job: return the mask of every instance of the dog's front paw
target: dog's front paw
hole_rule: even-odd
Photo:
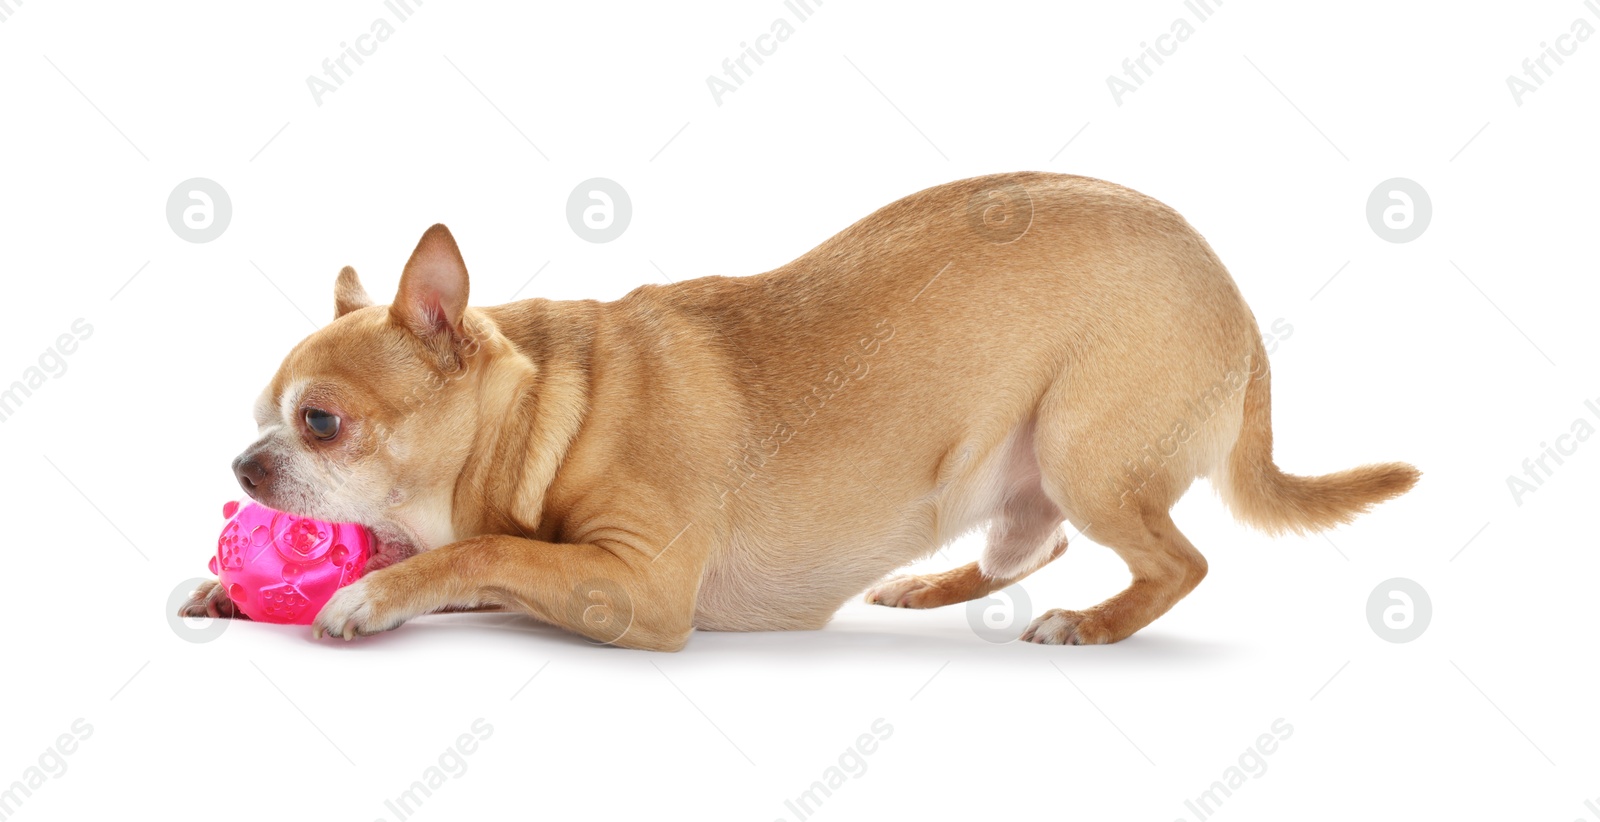
[[[320,638],[324,635],[342,637],[347,641],[357,636],[366,636],[394,629],[411,617],[396,607],[384,596],[381,580],[374,576],[360,580],[338,591],[320,611],[313,623],[313,638]]]
[[[1020,640],[1040,644],[1067,645],[1086,645],[1107,644],[1112,641],[1112,634],[1093,613],[1058,609],[1052,609],[1033,620],[1021,636]]]
[[[211,580],[199,586],[179,609],[178,616],[186,618],[200,618],[204,617],[248,619],[237,607],[223,586],[217,580]]]

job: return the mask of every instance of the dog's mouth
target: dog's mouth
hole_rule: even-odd
[[[234,467],[246,496],[260,505],[303,519],[360,525],[372,536],[372,554],[368,564],[368,570],[386,567],[427,549],[426,540],[401,518],[386,516],[358,499],[339,499],[340,485],[307,484],[294,470],[292,462],[275,458],[261,450],[252,450],[236,460]],[[392,512],[395,508],[395,495],[391,494],[385,507]]]

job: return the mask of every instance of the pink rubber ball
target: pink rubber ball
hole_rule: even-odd
[[[373,540],[366,527],[350,523],[332,523],[296,516],[254,503],[231,501],[225,504],[222,512],[228,520],[218,540],[217,552],[209,566],[236,606],[253,621],[308,625],[338,589],[360,578],[371,553]]]

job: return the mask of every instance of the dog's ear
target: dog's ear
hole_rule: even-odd
[[[454,238],[444,224],[436,224],[425,232],[404,268],[397,295],[390,310],[393,320],[416,335],[448,360],[452,360],[458,344],[465,336],[463,321],[468,299],[468,273]]]
[[[346,266],[338,274],[335,285],[335,319],[356,310],[371,306],[374,302],[364,289],[353,267]]]

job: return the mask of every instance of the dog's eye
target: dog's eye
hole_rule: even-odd
[[[340,418],[319,409],[309,408],[304,411],[304,421],[309,431],[317,438],[321,440],[329,440],[336,436],[340,429]]]

